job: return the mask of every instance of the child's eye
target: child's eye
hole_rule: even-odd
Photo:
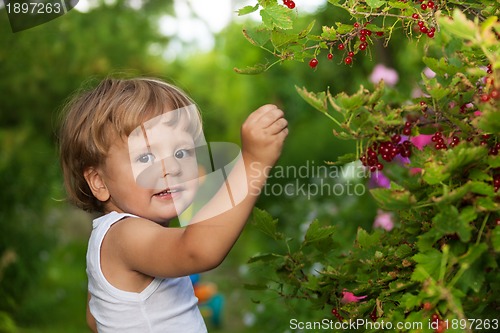
[[[144,153],[146,154],[142,154],[135,160],[140,163],[150,163],[154,162],[155,158],[155,156],[151,153]]]
[[[191,155],[191,150],[189,149],[178,149],[174,154],[175,158],[180,159],[187,157]]]

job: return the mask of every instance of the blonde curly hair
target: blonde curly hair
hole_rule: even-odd
[[[84,177],[85,170],[91,167],[99,167],[104,162],[110,147],[113,141],[121,138],[125,138],[136,128],[146,121],[165,112],[196,104],[187,94],[177,87],[158,79],[150,78],[138,78],[128,79],[106,78],[93,89],[78,93],[72,98],[63,109],[59,137],[60,160],[64,178],[64,183],[69,201],[85,211],[94,212],[103,212],[103,203],[95,198]],[[201,134],[201,117],[197,113],[198,119],[188,119],[191,128],[187,129],[195,138]],[[187,112],[179,116],[191,117],[191,113]]]

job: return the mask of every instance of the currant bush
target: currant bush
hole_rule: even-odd
[[[244,34],[251,43],[268,50],[277,62],[250,68],[251,73],[268,70],[272,65],[286,61],[309,62],[310,67],[320,69],[317,60],[323,51],[327,57],[351,66],[365,56],[375,44],[387,46],[395,33],[402,34],[424,51],[422,62],[434,75],[423,74],[417,79],[421,93],[416,96],[400,96],[401,92],[382,81],[369,89],[362,86],[353,94],[342,92],[335,95],[328,90],[316,93],[297,86],[298,95],[332,121],[334,136],[356,142],[356,150],[332,164],[360,163],[372,178],[383,174],[391,184],[369,190],[380,211],[392,213],[397,225],[390,231],[358,229],[356,239],[348,254],[337,249],[337,238],[342,237],[333,226],[312,223],[295,251],[290,245],[289,238],[275,231],[277,221],[263,211],[259,213],[257,226],[276,241],[284,242],[287,253],[261,255],[251,258],[252,262],[274,267],[276,275],[269,284],[261,287],[287,300],[294,298],[309,301],[317,310],[327,307],[337,320],[364,318],[372,320],[422,322],[426,328],[431,323],[433,332],[445,332],[451,320],[483,319],[491,324],[500,310],[498,295],[500,239],[500,114],[499,110],[500,72],[500,4],[496,1],[431,1],[412,0],[389,1],[328,1],[332,5],[351,14],[349,22],[335,22],[321,26],[321,33],[313,33],[314,22],[303,28],[292,26],[300,10],[278,12],[273,1],[259,1],[256,7],[276,19],[264,22],[257,32]],[[364,299],[348,303],[342,301],[342,292],[346,287]],[[275,48],[273,37],[279,35],[285,44]],[[262,38],[264,29],[268,32],[269,39]],[[468,327],[463,331],[472,332],[474,328]],[[322,269],[312,269],[319,263]]]

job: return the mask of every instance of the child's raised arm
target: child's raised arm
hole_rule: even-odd
[[[236,163],[227,180],[233,186],[239,182],[249,190],[246,196],[233,208],[213,217],[203,218],[205,214],[222,202],[222,194],[218,193],[194,218],[195,222],[184,228],[166,228],[147,220],[139,218],[128,218],[118,223],[110,229],[106,237],[108,243],[115,249],[114,256],[125,264],[131,270],[153,277],[176,277],[204,271],[214,268],[220,264],[228,253],[239,236],[248,218],[272,167],[280,156],[283,143],[288,133],[287,123],[283,111],[273,105],[264,105],[252,113],[243,124],[241,129],[242,147],[242,158]]]

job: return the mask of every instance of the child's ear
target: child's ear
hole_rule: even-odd
[[[110,194],[104,181],[97,169],[93,167],[88,167],[84,172],[84,176],[93,194],[99,201],[104,202],[110,198]]]

